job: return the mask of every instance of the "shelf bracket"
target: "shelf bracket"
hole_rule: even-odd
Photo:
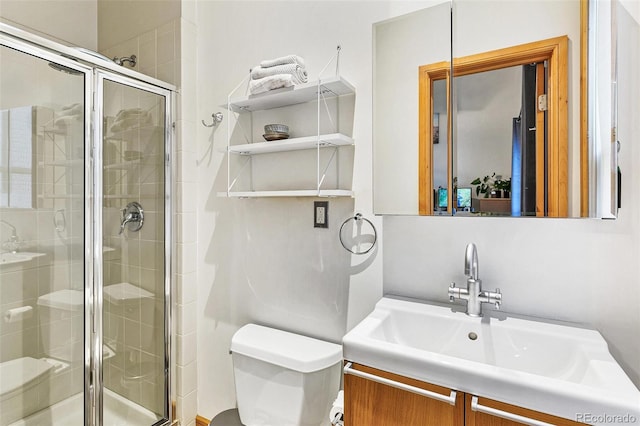
[[[228,186],[227,192],[231,192],[237,181],[242,174],[247,165],[250,163],[252,157],[248,156],[245,161],[244,163],[234,178]]]
[[[333,152],[326,165],[322,172],[321,177],[319,180],[317,189],[319,194],[321,187],[326,177],[327,171],[333,160],[338,152],[338,146],[333,146]],[[320,141],[318,141],[318,145],[320,146]]]

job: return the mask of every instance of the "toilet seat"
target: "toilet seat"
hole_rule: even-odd
[[[42,359],[37,359],[29,357],[23,357],[0,363],[0,401],[3,401],[16,395],[23,392],[27,388],[34,386],[50,374],[53,367],[51,364]]]

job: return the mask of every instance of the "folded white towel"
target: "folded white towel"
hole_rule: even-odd
[[[251,70],[251,79],[256,80],[278,74],[288,74],[292,75],[294,84],[306,83],[308,80],[307,72],[304,68],[297,64],[284,64],[266,68],[258,66]]]
[[[132,128],[136,128],[151,124],[152,120],[152,117],[150,113],[140,108],[131,108],[133,109],[122,110],[118,112],[110,129],[114,133],[123,131]]]
[[[305,66],[304,60],[300,57],[296,55],[289,55],[273,59],[266,60],[260,61],[260,66],[264,68],[272,67],[274,66],[288,64],[297,64],[304,68]]]
[[[82,113],[82,105],[79,103],[76,103],[61,107],[60,111],[60,115],[69,115],[75,113],[79,114]]]
[[[294,85],[293,78],[292,74],[277,74],[274,75],[255,80],[251,80],[249,84],[249,88],[250,94],[256,95],[254,94],[262,93],[267,91],[285,87],[290,87]]]
[[[141,108],[132,108],[130,109],[120,110],[117,114],[115,118],[116,121],[123,119],[125,119],[135,117],[140,117],[145,118],[148,114],[149,113]]]

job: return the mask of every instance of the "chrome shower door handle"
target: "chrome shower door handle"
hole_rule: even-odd
[[[144,222],[144,212],[142,207],[139,203],[135,202],[130,202],[122,211],[122,215],[120,228],[119,235],[123,233],[126,227],[130,231],[135,232],[139,231],[142,227]]]

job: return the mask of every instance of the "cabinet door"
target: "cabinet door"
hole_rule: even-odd
[[[572,426],[577,425],[584,425],[580,423],[574,421],[551,415],[496,401],[490,399],[479,397],[469,394],[465,394],[465,404],[466,426],[519,426],[523,424],[536,425]],[[498,415],[482,412],[484,407],[506,416],[519,416],[522,421],[510,420]],[[473,398],[477,398],[477,404],[483,407],[479,409],[472,407],[472,402]]]
[[[457,394],[454,405],[364,378],[349,374],[345,374],[344,378],[345,416],[344,426],[462,426],[464,419],[464,398],[462,393]],[[446,396],[450,395],[451,389],[433,385],[423,382],[364,366],[355,364],[350,368],[404,384],[437,393]]]

